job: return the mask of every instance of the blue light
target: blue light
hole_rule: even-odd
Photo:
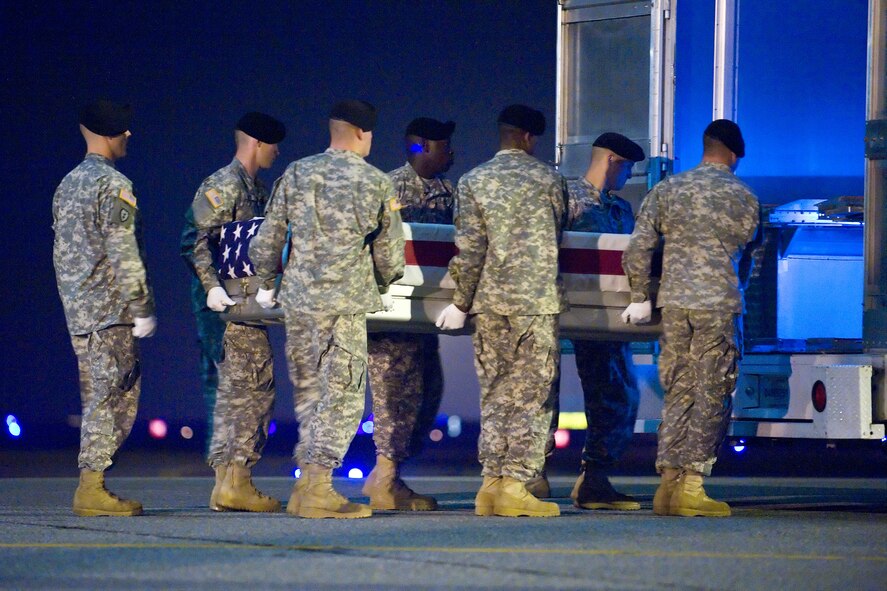
[[[447,432],[448,436],[453,437],[457,437],[461,434],[462,430],[461,418],[457,415],[453,415],[447,418]]]
[[[374,422],[371,420],[367,420],[362,423],[360,429],[363,433],[368,434],[372,434],[374,431]]]
[[[7,427],[14,423],[17,423],[17,418],[13,415],[7,415],[6,420]]]
[[[269,436],[273,435],[276,431],[277,430],[276,423],[273,419],[269,424],[268,433]]]
[[[351,468],[348,472],[348,478],[353,479],[358,479],[363,478],[363,473],[361,469],[357,468]]]
[[[14,415],[7,415],[6,420],[8,431],[11,436],[16,438],[21,435],[21,426],[18,424],[17,419]]]
[[[297,479],[300,478],[301,474],[301,472],[300,468],[296,467],[293,473],[293,477]]]
[[[746,448],[746,446],[742,445],[734,445],[733,448],[734,452],[738,454],[743,452]]]

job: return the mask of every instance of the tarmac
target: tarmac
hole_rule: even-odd
[[[0,446],[0,589],[143,589],[332,590],[482,589],[723,590],[887,590],[887,456],[877,443],[752,440],[741,454],[726,445],[705,488],[712,497],[729,502],[734,514],[727,518],[659,517],[650,508],[658,479],[651,469],[656,439],[637,434],[612,481],[643,504],[640,512],[586,511],[573,507],[568,495],[574,481],[581,438],[556,453],[549,465],[553,492],[562,514],[555,518],[476,517],[473,513],[473,497],[481,482],[473,434],[433,444],[404,467],[404,478],[419,492],[436,495],[441,509],[422,513],[375,512],[371,518],[356,520],[309,520],[278,514],[214,513],[206,506],[213,481],[197,441],[189,448],[131,438],[107,478],[109,489],[144,503],[145,515],[133,518],[79,518],[70,511],[76,480],[76,444],[29,450],[14,442]],[[286,503],[293,483],[289,433],[272,442],[254,471],[258,487]],[[346,468],[372,465],[372,437],[357,437],[346,460]],[[345,470],[337,471],[336,487],[352,499],[366,502],[360,490],[364,480],[344,478]]]

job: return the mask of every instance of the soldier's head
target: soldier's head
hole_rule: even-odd
[[[501,111],[497,120],[498,124],[500,143],[500,149],[520,149],[530,154],[534,152],[538,137],[544,133],[545,127],[545,119],[543,114],[539,111],[527,106],[519,104],[515,104],[507,107]]]
[[[449,170],[454,161],[454,152],[451,146],[451,137],[455,127],[455,123],[451,121],[444,123],[431,118],[419,117],[410,122],[406,129],[405,136],[405,146],[408,161],[419,176],[426,178],[432,178]]]
[[[639,145],[623,135],[611,131],[600,135],[593,143],[591,159],[585,178],[596,187],[603,191],[618,190],[622,188],[631,176],[631,172],[635,163],[645,160],[644,151]]]
[[[271,116],[257,112],[249,112],[242,116],[238,122],[235,131],[236,157],[250,170],[254,173],[257,168],[266,169],[271,167],[279,152],[278,144],[286,137],[286,130],[284,124]]]
[[[739,164],[739,160],[745,156],[745,143],[738,124],[726,119],[720,119],[712,122],[707,126],[703,134],[703,161],[725,164],[735,171]]]
[[[128,140],[131,135],[129,129],[132,113],[130,105],[119,104],[105,99],[101,99],[83,106],[80,112],[79,121],[80,131],[86,142],[88,152],[101,155],[113,161],[122,158],[126,155]]]
[[[361,100],[347,100],[338,103],[331,109],[329,117],[329,125],[331,140],[330,147],[352,151],[364,157],[368,156],[371,151],[373,132],[377,119],[377,111],[373,105]]]

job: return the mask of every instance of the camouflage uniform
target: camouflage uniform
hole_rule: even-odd
[[[369,370],[373,400],[374,426],[374,437],[377,453],[399,462],[420,451],[425,435],[432,426],[439,408],[443,390],[442,371],[437,334],[373,333],[368,336]],[[453,188],[450,181],[440,176],[430,179],[422,179],[408,163],[389,173],[401,208],[400,213],[404,222],[446,224],[453,224]]]
[[[207,454],[211,445],[213,430],[212,425],[215,407],[218,382],[217,364],[221,361],[222,345],[226,324],[215,311],[211,310],[206,304],[207,294],[190,261],[197,235],[197,231],[193,219],[193,212],[190,207],[186,213],[186,224],[181,237],[181,254],[192,273],[189,291],[192,312],[195,318],[201,356],[200,361],[200,374],[207,425]]]
[[[608,467],[618,460],[633,435],[639,400],[639,393],[631,371],[631,351],[628,343],[587,340],[573,340],[578,375],[582,385],[587,425],[586,438],[582,456],[583,462]],[[627,201],[608,192],[603,193],[584,178],[568,181],[569,202],[566,229],[573,231],[630,234],[634,227],[634,217],[631,206]],[[549,442],[553,448],[553,436]]]
[[[453,304],[478,316],[474,337],[475,363],[481,390],[481,433],[478,446],[484,477],[506,476],[525,482],[541,469],[554,396],[552,388],[559,363],[558,314],[567,307],[558,267],[558,247],[565,218],[565,184],[553,169],[522,151],[508,148],[463,176],[457,187],[456,234],[457,256],[452,259],[448,268],[456,284]]]
[[[656,465],[658,471],[668,468],[688,469],[709,475],[728,425],[741,352],[740,322],[743,309],[742,286],[738,270],[745,246],[753,239],[758,224],[759,208],[757,200],[749,188],[735,177],[725,164],[703,163],[695,168],[662,181],[644,199],[630,243],[623,256],[623,265],[630,281],[632,303],[650,300],[650,270],[652,254],[663,237],[665,241],[662,278],[655,306],[662,308],[663,328],[659,373],[665,396]]]
[[[332,468],[340,466],[363,412],[367,358],[365,313],[383,309],[379,291],[403,275],[403,231],[389,178],[354,152],[331,148],[322,153],[291,163],[276,184],[263,224],[250,246],[250,255],[267,289],[272,289],[288,226],[292,230],[293,244],[277,297],[285,315],[290,376],[295,388],[296,417],[300,425],[300,438],[293,455],[299,465],[311,464]]]
[[[259,459],[266,440],[274,399],[273,365],[271,349],[266,328],[237,323],[226,323],[217,365],[218,373],[217,397],[213,414],[212,436],[207,461],[212,468],[233,464],[252,467]],[[186,227],[184,235],[193,234],[195,238],[191,250],[183,243],[183,253],[203,287],[203,300],[211,288],[221,286],[217,270],[217,246],[222,225],[234,221],[245,221],[262,214],[269,195],[261,181],[250,176],[236,157],[231,163],[206,178],[198,189],[186,218],[193,223],[193,231]]]
[[[82,410],[81,440],[78,464],[81,469],[104,471],[112,464],[112,458],[131,430],[136,413],[140,390],[139,348],[132,332],[133,318],[154,316],[154,303],[144,264],[144,249],[141,237],[141,219],[130,180],[116,170],[111,160],[90,152],[81,163],[62,180],[53,198],[53,229],[55,234],[53,255],[58,287],[79,369]]]

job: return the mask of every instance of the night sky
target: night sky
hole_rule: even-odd
[[[345,98],[363,98],[380,109],[370,162],[386,171],[402,164],[401,139],[406,124],[416,115],[455,120],[456,164],[448,175],[454,180],[496,152],[495,117],[503,106],[518,101],[542,109],[550,123],[536,155],[549,162],[554,156],[556,0],[477,2],[438,1],[328,1],[282,2],[83,2],[3,3],[0,10],[3,146],[3,284],[0,290],[4,335],[0,343],[0,414],[13,413],[31,422],[56,423],[80,411],[76,371],[52,268],[51,196],[57,184],[81,159],[85,149],[76,126],[79,105],[100,96],[133,103],[135,112],[128,155],[117,167],[133,181],[143,216],[149,271],[158,304],[159,332],[143,342],[143,390],[140,417],[203,418],[197,371],[198,352],[187,292],[188,274],[178,254],[183,215],[202,179],[232,159],[233,125],[244,111],[259,109],[284,121],[289,131],[274,168],[260,174],[269,187],[290,161],[321,151],[327,147],[326,115],[331,104]],[[777,11],[768,0],[742,0],[739,110],[749,154],[739,171],[767,203],[801,197],[862,193],[865,68],[866,1],[803,3]],[[711,7],[705,2],[680,0],[676,121],[678,170],[694,165],[701,153],[698,138],[710,115]],[[278,418],[292,421],[291,396],[282,356],[278,356]]]

